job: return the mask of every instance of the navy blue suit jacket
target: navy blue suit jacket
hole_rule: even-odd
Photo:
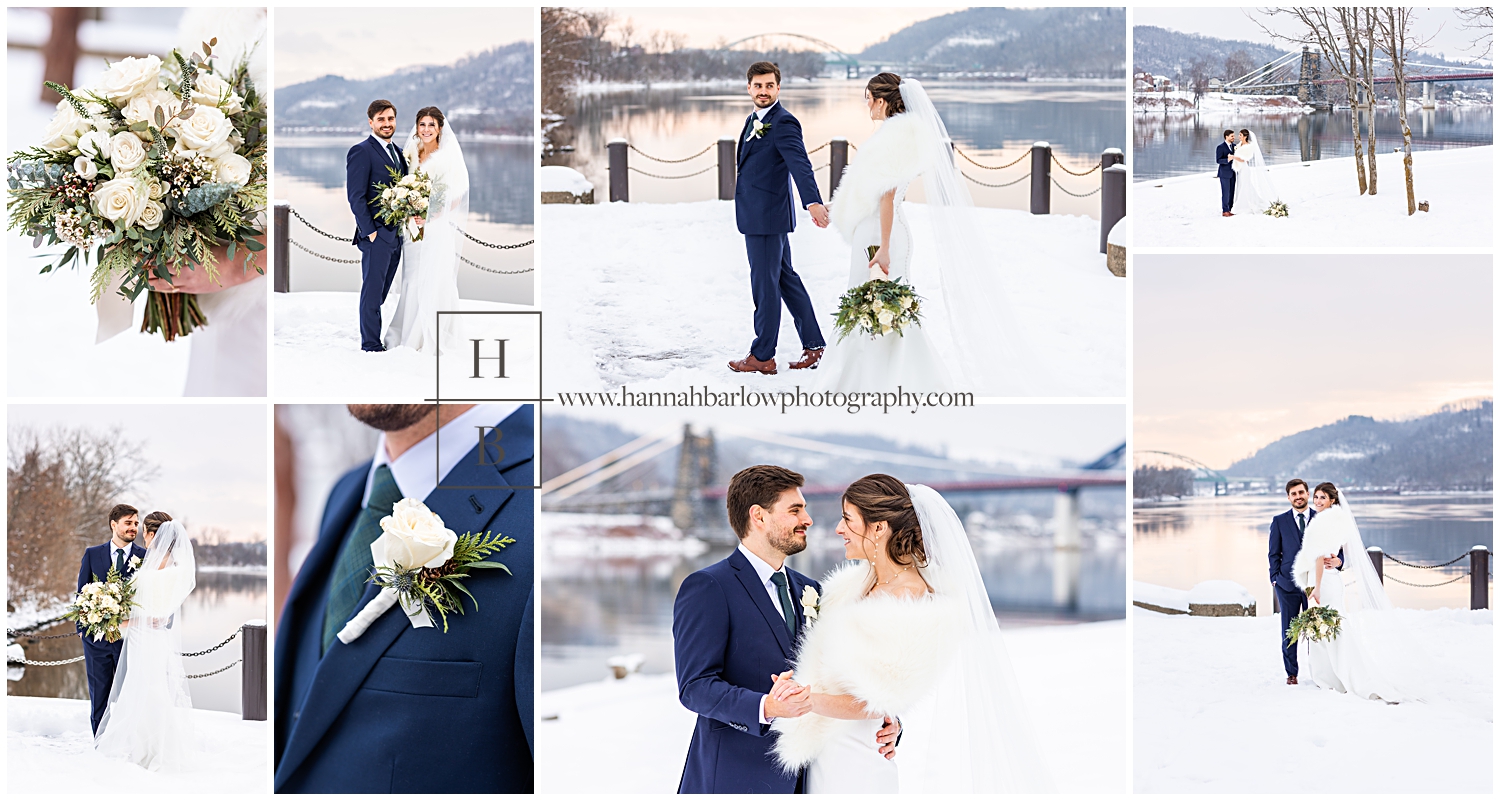
[[[1218,164],[1217,177],[1222,178],[1235,176],[1230,158],[1234,149],[1224,142],[1220,142],[1216,150],[1215,160]]]
[[[367,239],[372,232],[378,232],[380,238],[393,245],[399,237],[399,228],[379,221],[375,216],[380,192],[377,186],[392,180],[388,168],[392,166],[391,160],[383,145],[372,136],[368,136],[348,150],[346,158],[346,190],[348,201],[356,223],[355,242]],[[407,171],[407,163],[397,146],[397,166],[404,175]]]
[[[673,630],[676,676],[681,704],[698,714],[678,793],[791,793],[796,785],[796,776],[785,774],[774,759],[769,727],[759,723],[761,698],[772,689],[772,676],[790,669],[797,644],[787,631],[781,611],[772,602],[750,561],[737,549],[725,559],[687,576],[674,601]],[[806,585],[821,589],[815,581],[788,568],[789,587],[797,617],[798,640],[806,624],[799,600]]]
[[[789,233],[796,228],[791,184],[795,182],[803,208],[822,201],[806,150],[799,121],[778,102],[767,112],[763,121],[771,127],[761,137],[745,142],[744,127],[737,138],[736,151],[738,174],[735,189],[736,222],[740,233],[748,235],[772,235]]]
[[[437,488],[423,502],[457,533],[500,531],[518,540],[490,559],[504,563],[511,571],[478,571],[465,585],[478,602],[464,598],[465,614],[448,616],[448,634],[441,627],[414,629],[397,607],[379,618],[360,638],[347,645],[335,640],[320,660],[319,654],[329,578],[346,532],[360,507],[370,463],[346,474],[331,491],[317,542],[295,578],[276,635],[275,696],[275,792],[533,793],[533,632],[534,526],[531,490]],[[533,411],[525,405],[500,424],[501,463],[480,465],[478,446],[443,478],[443,486],[533,485]],[[371,584],[357,605],[362,609],[378,592]]]
[[[1269,557],[1270,577],[1273,584],[1288,592],[1298,592],[1302,590],[1293,578],[1292,571],[1295,558],[1302,545],[1302,532],[1298,529],[1294,512],[1290,509],[1274,517],[1270,525],[1269,538]],[[1307,510],[1309,524],[1317,512],[1309,506]],[[1341,571],[1344,553],[1341,549],[1338,554]]]
[[[113,565],[111,559],[112,542],[107,542],[87,548],[82,557],[76,590],[81,591],[83,586],[96,580],[102,581]],[[129,558],[134,557],[143,560],[147,551],[139,545],[131,542],[124,578],[134,574],[134,569],[129,566]],[[96,643],[85,637],[85,645],[110,646],[119,647],[120,643],[111,644],[101,641]],[[83,632],[82,623],[75,623],[77,631]]]

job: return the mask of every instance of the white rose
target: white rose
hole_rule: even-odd
[[[147,230],[155,230],[163,223],[165,214],[165,204],[154,200],[148,200],[139,216],[139,224]]]
[[[242,186],[248,184],[250,178],[252,166],[249,160],[235,153],[230,153],[216,160],[216,178],[217,182],[236,184]]]
[[[903,310],[911,309],[912,301],[909,296],[903,296],[900,300],[900,304]]]
[[[426,210],[429,206],[429,201],[425,198],[419,196],[414,203],[416,208]]]
[[[155,90],[146,92],[132,97],[122,110],[123,117],[130,123],[145,121],[154,126],[156,125],[155,112],[158,107],[162,110],[164,117],[173,117],[180,109],[180,102],[176,96],[165,90]]]
[[[86,156],[78,156],[74,162],[74,168],[76,173],[81,177],[87,180],[93,180],[97,175],[97,168],[93,160]]]
[[[148,201],[148,189],[131,176],[126,175],[104,182],[97,187],[91,198],[96,214],[113,222],[120,222],[127,226],[134,226],[138,221]]]
[[[889,327],[892,323],[894,319],[894,314],[888,309],[883,308],[877,315],[878,320],[883,327]]]
[[[110,141],[111,150],[109,156],[117,175],[133,170],[146,160],[147,152],[140,139],[134,134],[128,131],[122,131],[114,136]]]
[[[399,200],[403,200],[410,194],[410,190],[403,186],[399,186],[395,188],[395,198]]]
[[[382,191],[381,195],[382,199],[386,200],[390,200],[394,198],[395,193],[393,187],[387,187]]]
[[[178,134],[178,149],[200,152],[211,158],[216,158],[228,152],[228,140],[233,131],[233,126],[225,115],[216,108],[197,106],[187,120],[180,121],[176,126]]]
[[[109,134],[90,129],[79,137],[76,146],[81,154],[92,159],[109,159],[111,152],[111,140]]]
[[[391,515],[382,518],[380,525],[383,533],[371,546],[375,565],[398,566],[407,570],[428,567],[438,567],[452,558],[457,535],[445,527],[442,520],[421,502],[413,499],[404,499],[395,504]]]
[[[158,178],[153,177],[148,179],[147,184],[148,198],[153,201],[159,201],[164,197],[168,189],[167,185]],[[139,557],[132,557],[131,567],[139,566]]]
[[[132,97],[147,91],[158,88],[161,59],[154,55],[143,57],[127,57],[111,65],[94,88],[97,93],[110,99],[118,105],[122,105]]]
[[[400,180],[400,185],[407,187],[415,186],[415,176],[409,174],[404,176]]]
[[[50,151],[68,151],[77,143],[81,132],[91,127],[91,122],[79,114],[65,99],[57,103],[57,110],[44,131],[41,147]]]
[[[243,98],[233,93],[229,84],[217,75],[210,73],[200,72],[195,81],[191,99],[196,104],[217,107],[226,114],[237,114],[243,110]]]

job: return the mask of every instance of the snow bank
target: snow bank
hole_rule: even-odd
[[[1236,582],[1225,580],[1208,580],[1195,585],[1187,594],[1188,604],[1220,605],[1231,604],[1246,606],[1254,604],[1255,600],[1251,593],[1244,587]]]
[[[548,361],[547,392],[602,390],[627,385],[631,391],[686,390],[688,386],[763,389],[809,388],[815,376],[783,368],[777,376],[732,374],[726,362],[744,357],[754,336],[748,265],[743,237],[737,232],[732,202],[707,201],[672,204],[543,205],[537,225],[545,242],[549,280],[539,288]],[[1098,249],[1098,221],[1079,216],[1035,216],[1016,210],[983,209],[990,246],[1003,256],[1012,308],[1042,363],[1064,367],[1054,372],[1055,385],[1038,393],[1051,396],[1118,396],[1125,392],[1125,283],[1110,274]],[[804,212],[790,241],[795,265],[810,292],[825,336],[831,334],[832,311],[847,286],[850,250],[834,229],[817,229]],[[932,236],[924,204],[906,205],[918,257]],[[778,357],[784,364],[800,356],[800,346],[790,314],[783,314]],[[918,287],[929,300],[928,316],[942,314],[937,287]],[[946,347],[942,325],[929,327],[938,348]]]
[[[1133,612],[1134,791],[1210,793],[1490,793],[1492,788],[1493,726],[1492,616],[1490,612],[1401,610],[1415,621],[1422,652],[1434,655],[1425,678],[1433,696],[1428,702],[1392,705],[1363,700],[1310,685],[1286,686],[1278,644],[1279,618],[1168,616],[1138,609]]]
[[[1164,99],[1161,92],[1138,92],[1133,95],[1133,106],[1136,114],[1152,112],[1159,113],[1165,110],[1174,113],[1222,114],[1226,113],[1279,115],[1313,113],[1314,109],[1301,103],[1294,95],[1244,95],[1220,93],[1206,93],[1195,101],[1194,94],[1188,91],[1177,91],[1167,92]]]
[[[1189,612],[1189,605],[1188,592],[1140,581],[1132,581],[1132,601],[1138,603],[1144,603],[1154,607],[1175,610],[1185,613]]]
[[[541,166],[537,173],[537,188],[539,192],[565,192],[575,195],[583,195],[593,191],[594,187],[579,171],[563,166]]]
[[[360,348],[357,293],[337,292],[274,293],[274,392],[285,397],[335,396],[345,398],[410,400],[415,392],[430,392],[434,376],[434,357],[405,347],[378,353],[365,353]],[[458,311],[531,310],[531,307],[461,298]],[[400,296],[392,291],[381,311],[384,326],[391,324]],[[463,320],[459,318],[454,337],[462,342]]]
[[[537,734],[537,788],[539,793],[673,793],[677,787],[696,716],[678,703],[674,676],[667,674],[591,683],[540,694],[538,708],[541,719]],[[1006,642],[1038,736],[1062,792],[1124,793],[1125,775],[1125,623],[1113,622],[1006,630]],[[904,737],[920,737],[920,732],[908,730]]]
[[[11,696],[6,698],[7,722],[8,793],[44,793],[97,794],[140,793],[175,794],[270,793],[269,723],[261,721],[242,721],[237,714],[205,710],[193,711],[194,747],[202,749],[191,771],[183,773],[152,772],[124,760],[100,756],[94,751],[89,719],[89,702],[85,700]]]
[[[1228,218],[1220,217],[1220,185],[1213,172],[1135,183],[1131,189],[1132,247],[1231,247],[1239,251],[1255,249],[1381,247],[1490,247],[1493,233],[1493,145],[1413,153],[1415,195],[1418,201],[1431,200],[1431,211],[1407,216],[1402,154],[1390,152],[1389,139],[1377,159],[1379,195],[1361,198],[1352,157],[1271,166],[1271,177],[1291,216],[1279,219],[1257,214],[1241,214]]]

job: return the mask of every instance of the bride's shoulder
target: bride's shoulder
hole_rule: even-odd
[[[859,599],[864,594],[870,580],[870,570],[865,562],[851,561],[832,569],[820,582],[822,599],[820,603],[834,605]]]

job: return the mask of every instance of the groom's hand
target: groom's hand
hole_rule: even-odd
[[[373,242],[376,238],[378,231],[371,233],[368,238],[368,242],[369,241]]]
[[[896,751],[896,742],[899,737],[901,730],[900,722],[888,716],[884,718],[884,725],[877,733],[877,741],[879,748],[879,753],[887,759],[893,759]]]
[[[1324,557],[1324,565],[1325,569],[1338,569],[1342,563],[1338,557],[1334,556],[1332,557]]]
[[[826,207],[820,203],[814,203],[807,207],[815,224],[821,228],[826,228],[829,223],[829,214]]]

